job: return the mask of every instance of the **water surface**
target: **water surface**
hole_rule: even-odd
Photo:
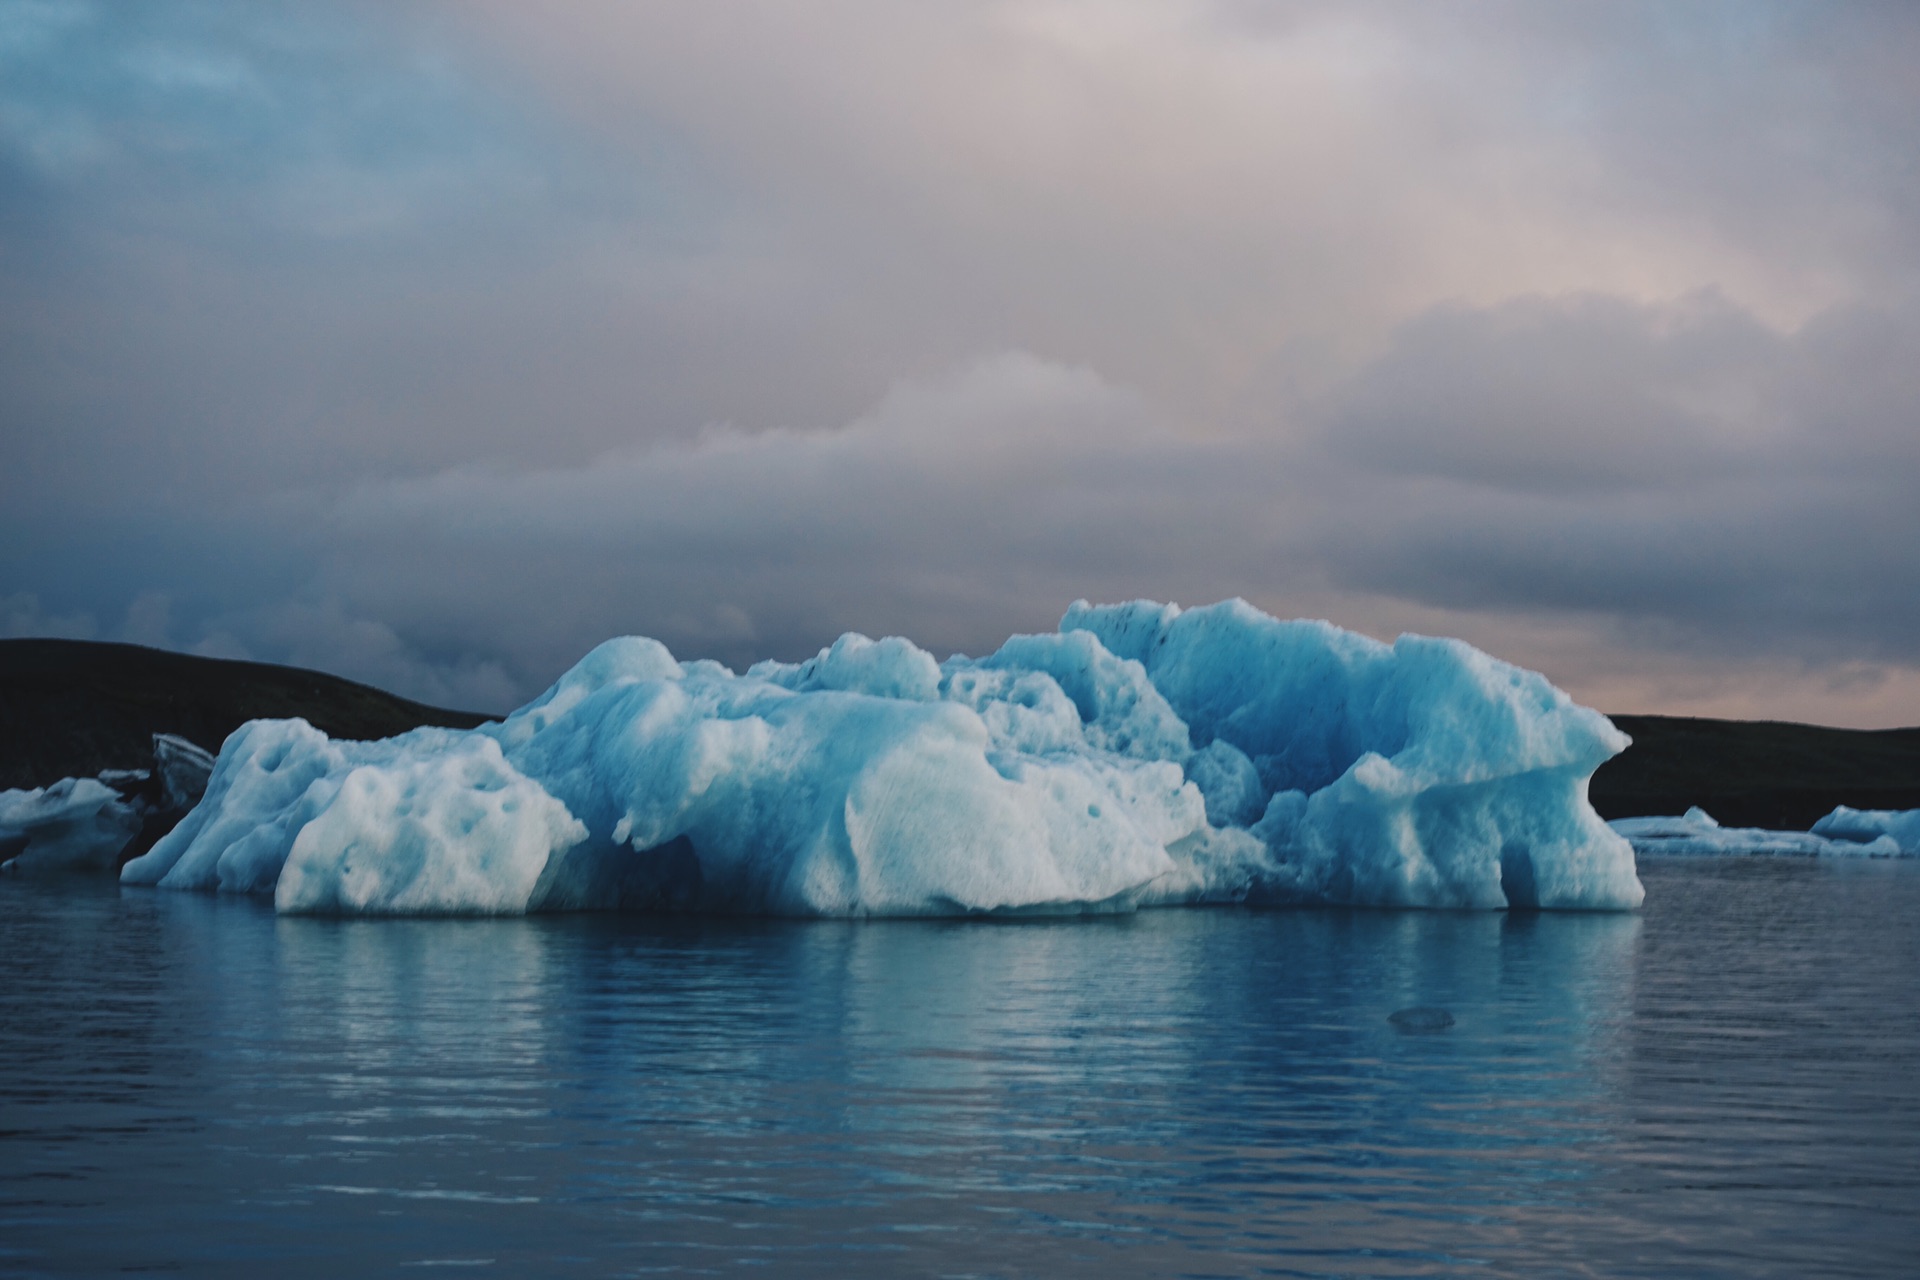
[[[279,919],[260,902],[79,883],[0,883],[0,1273],[24,1275],[155,1271],[199,1275],[419,1274],[420,1267],[547,1275],[1905,1275],[1920,1265],[1920,864],[1745,860],[1643,864],[1647,908],[1622,915],[1186,910],[1053,922],[773,922],[582,917],[489,921]],[[1447,1009],[1452,1027],[1411,1035],[1387,1020],[1410,1005]]]

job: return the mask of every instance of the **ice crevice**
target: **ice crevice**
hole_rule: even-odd
[[[679,662],[657,641],[628,636],[602,643],[528,706],[470,732],[424,729],[381,742],[333,741],[301,720],[249,722],[226,740],[200,806],[122,874],[125,883],[271,895],[280,911],[358,914],[501,914],[574,909],[668,910],[818,916],[1100,912],[1205,902],[1467,908],[1632,909],[1643,898],[1631,848],[1587,803],[1587,779],[1629,739],[1545,680],[1457,641],[1407,635],[1388,645],[1319,621],[1280,621],[1239,600],[1188,610],[1161,604],[1072,605],[1055,634],[1014,636],[989,656],[941,661],[904,639],[846,635],[805,663],[762,662],[740,675],[710,661]]]

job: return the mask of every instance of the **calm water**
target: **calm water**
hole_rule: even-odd
[[[678,922],[586,917],[490,922],[280,920],[259,903],[85,884],[0,884],[0,1273],[353,1274],[461,1267],[497,1274],[592,1275],[1904,1275],[1920,1265],[1920,864],[1740,860],[1645,865],[1647,908],[1636,916],[1513,917],[1432,913],[1165,911],[1118,919],[1028,923]],[[1409,1005],[1445,1006],[1456,1025],[1436,1034],[1403,1034],[1387,1015]]]

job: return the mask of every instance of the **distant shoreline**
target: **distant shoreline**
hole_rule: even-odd
[[[302,717],[332,737],[384,738],[424,725],[469,729],[492,717],[417,703],[350,680],[300,668],[187,655],[129,644],[61,639],[13,639],[0,643],[0,789],[41,787],[64,777],[91,777],[106,770],[147,768],[151,763],[153,734],[175,734],[216,753],[232,731],[250,719]]]
[[[1802,831],[1840,804],[1863,809],[1920,809],[1920,728],[1853,730],[1774,721],[1740,721],[1668,716],[1620,715],[1609,717],[1635,740],[1632,747],[1596,771],[1589,796],[1603,818],[1678,815],[1697,805],[1725,825]]]
[[[0,789],[44,786],[60,778],[94,776],[107,769],[143,768],[150,761],[153,733],[174,733],[215,751],[230,732],[249,719],[300,716],[334,737],[382,738],[424,725],[467,729],[491,717],[417,703],[353,681],[295,667],[192,656],[127,644],[57,639],[0,639]],[[1920,809],[1920,728],[1867,731],[1775,722],[1620,714],[1610,718],[1634,739],[1634,746],[1596,772],[1589,795],[1602,818],[1670,815],[1698,805],[1725,824],[1802,831],[1840,803],[1859,808]]]

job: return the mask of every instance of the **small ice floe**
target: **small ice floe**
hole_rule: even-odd
[[[1613,820],[1611,827],[1630,842],[1637,856],[1698,856],[1895,857],[1905,853],[1892,837],[1880,833],[1866,838],[1832,838],[1821,826],[1834,820],[1831,814],[1811,831],[1781,831],[1758,828],[1723,827],[1701,808],[1695,806],[1679,817],[1644,817]],[[1859,811],[1835,810],[1851,814]]]

